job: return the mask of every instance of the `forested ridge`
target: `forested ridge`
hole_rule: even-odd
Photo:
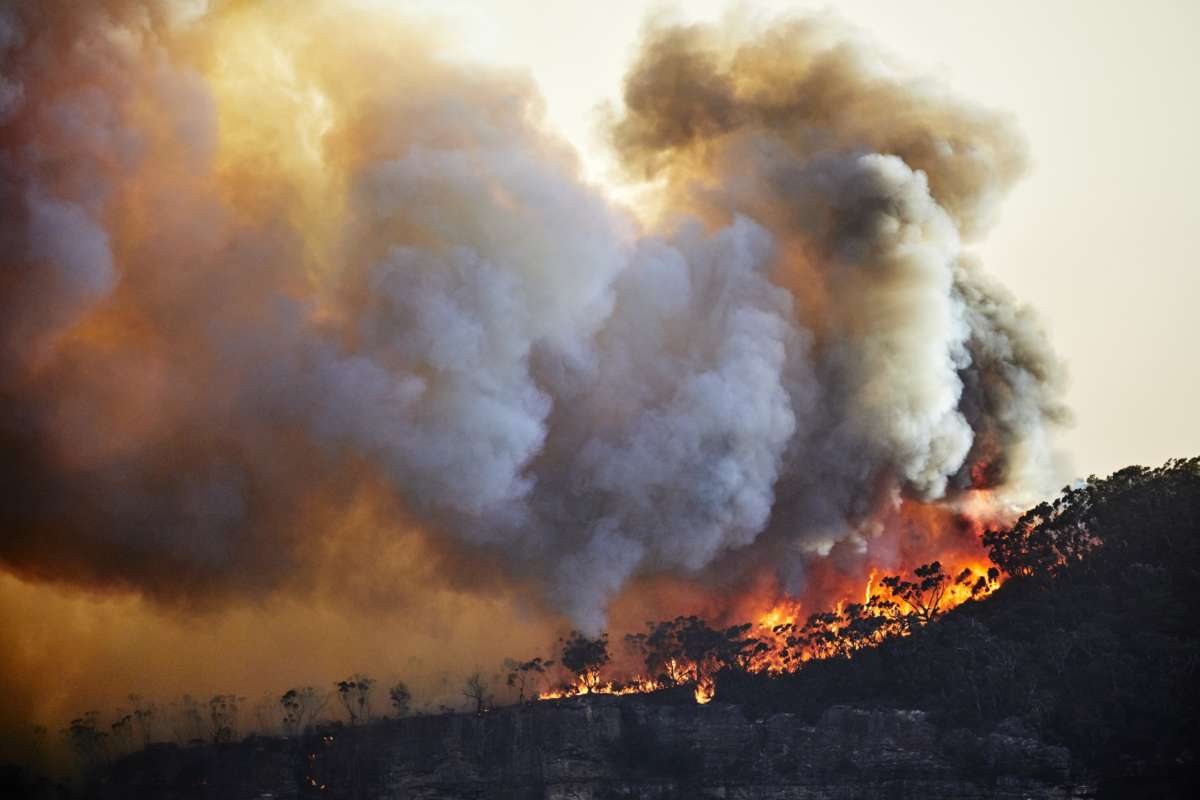
[[[1027,511],[1010,530],[990,532],[983,537],[994,562],[1012,577],[988,597],[963,604],[909,635],[853,652],[852,657],[816,660],[794,674],[772,677],[725,671],[717,683],[720,697],[757,709],[791,709],[814,717],[834,703],[920,708],[934,713],[943,727],[988,728],[1006,719],[1024,726],[1048,741],[1068,746],[1080,770],[1098,776],[1106,794],[1170,792],[1194,785],[1200,727],[1200,458],[1171,461],[1159,468],[1129,467],[1103,479],[1094,477]]]

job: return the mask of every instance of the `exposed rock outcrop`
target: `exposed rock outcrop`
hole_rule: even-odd
[[[628,699],[590,698],[504,710],[480,718],[456,717],[421,720],[400,727],[382,782],[388,788],[381,796],[437,799],[498,797],[597,800],[604,798],[804,798],[1063,798],[1069,770],[1069,754],[1020,733],[997,731],[983,738],[964,730],[940,735],[922,712],[831,707],[813,726],[788,713],[749,718],[739,706],[716,703],[705,706],[664,704]]]

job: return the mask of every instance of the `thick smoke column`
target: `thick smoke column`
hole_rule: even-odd
[[[997,499],[1040,491],[1051,472],[1049,429],[1063,418],[1057,365],[1034,321],[963,252],[1025,164],[1009,122],[899,79],[851,37],[825,23],[785,22],[731,36],[696,27],[652,27],[626,83],[625,109],[610,131],[630,173],[660,181],[662,222],[643,227],[579,179],[573,154],[541,125],[539,100],[524,77],[447,61],[394,21],[330,3],[74,3],[11,2],[0,13],[0,239],[5,262],[0,294],[3,567],[22,575],[134,588],[176,603],[275,590],[293,577],[316,574],[324,524],[368,487],[434,541],[446,581],[467,561],[495,559],[514,583],[536,585],[589,631],[603,626],[606,604],[638,573],[717,574],[762,556],[863,535],[896,497],[946,503],[968,488],[989,488]]]

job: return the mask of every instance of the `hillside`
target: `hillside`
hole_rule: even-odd
[[[92,798],[327,797],[479,797],[678,798],[699,796],[807,798],[928,797],[1195,797],[1196,743],[1200,728],[1200,622],[1195,599],[1200,588],[1200,458],[1154,468],[1129,468],[1104,479],[1091,478],[1027,512],[1010,530],[984,535],[993,559],[1010,577],[999,589],[875,647],[843,650],[850,655],[810,661],[793,674],[774,675],[727,668],[716,677],[715,702],[696,706],[689,686],[629,697],[596,696],[520,704],[476,714],[445,714],[317,728],[296,739],[253,737],[240,743],[194,746],[156,745],[94,772],[85,795]]]
[[[856,653],[852,659],[828,659],[777,680],[727,673],[717,692],[757,708],[789,709],[812,719],[832,703],[922,708],[945,727],[984,728],[1012,718],[1047,740],[1070,749],[1077,773],[1095,774],[1115,797],[1138,791],[1149,797],[1194,786],[1200,718],[1200,458],[1151,469],[1131,467],[1104,479],[1094,478],[1027,512],[1011,530],[986,537],[994,560],[1014,577],[987,599],[966,603],[913,635]]]

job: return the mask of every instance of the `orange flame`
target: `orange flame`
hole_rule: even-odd
[[[846,559],[816,558],[808,566],[805,589],[798,595],[782,594],[773,579],[764,578],[743,594],[708,600],[707,611],[697,615],[731,625],[748,618],[753,624],[747,635],[760,644],[740,667],[751,673],[782,674],[798,671],[809,661],[833,657],[850,657],[856,649],[875,646],[892,637],[906,635],[910,628],[970,600],[992,593],[1001,583],[980,545],[980,535],[988,525],[1003,524],[1005,514],[995,494],[979,487],[960,494],[951,504],[936,504],[904,500],[884,518],[884,532],[840,545],[860,547],[859,567],[848,572],[837,565]],[[690,685],[699,704],[713,699],[717,666],[671,659],[663,666],[662,682],[638,674],[626,681],[603,680],[597,675],[574,678],[572,683],[538,695],[542,700],[592,694],[632,694]],[[916,566],[940,562],[945,578],[932,600],[934,609],[923,608],[924,620],[914,620],[914,608],[885,582],[885,576],[898,575],[908,580]],[[684,593],[659,596],[657,602],[690,601]],[[707,601],[691,597],[693,608]],[[930,597],[915,599],[928,606]]]

